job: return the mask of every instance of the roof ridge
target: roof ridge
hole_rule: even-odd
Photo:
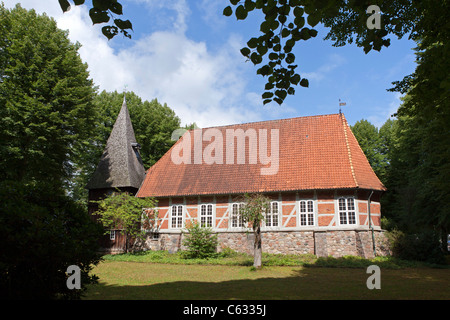
[[[284,121],[296,119],[305,118],[323,117],[339,115],[338,113],[334,113],[332,114],[314,115],[304,116],[300,116],[296,117],[279,119],[265,120],[250,122],[238,123],[225,125],[213,126],[202,128],[188,129],[188,131],[194,130],[197,129],[207,129],[214,128],[229,127],[241,125],[254,124],[258,124],[268,122]]]
[[[347,149],[348,156],[350,164],[350,167],[353,179],[356,186],[357,187],[358,187],[358,183],[356,179],[352,158],[351,149],[349,145],[347,133],[347,129],[348,125],[346,120],[344,116],[340,112],[340,118],[341,116],[343,126],[345,141]]]

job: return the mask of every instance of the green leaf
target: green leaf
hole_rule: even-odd
[[[250,54],[251,50],[249,48],[245,47],[240,50],[240,51],[243,56],[248,57]]]
[[[300,81],[300,75],[298,74],[296,74],[292,76],[290,80],[291,83],[295,85],[297,85]]]
[[[300,31],[300,35],[301,39],[305,40],[305,41],[311,38],[311,36],[309,32],[310,29],[306,27],[305,27]]]
[[[265,88],[265,90],[270,90],[274,88],[274,84],[272,83],[266,83]]]
[[[118,30],[117,27],[113,26],[104,26],[102,29],[102,31],[103,35],[107,37],[108,39],[109,40],[113,38],[114,36],[118,34]]]
[[[296,17],[294,20],[295,25],[299,28],[302,28],[304,26],[305,22],[305,18],[303,17]]]
[[[130,21],[128,20],[124,21],[120,19],[115,19],[114,22],[118,28],[122,29],[123,30],[128,29],[132,29],[132,25]]]
[[[109,8],[110,8],[111,11],[116,14],[121,15],[123,14],[123,9],[121,4],[117,2],[112,2]]]
[[[231,7],[232,6],[227,6],[223,11],[223,15],[228,17],[232,15],[233,11]]]
[[[95,8],[91,8],[89,11],[89,15],[93,23],[94,24],[109,22],[110,18],[107,13],[108,12],[100,11]]]
[[[112,2],[109,0],[92,0],[92,4],[94,8],[100,11],[105,11],[109,9],[110,5]]]
[[[272,99],[267,99],[263,101],[263,103],[264,105],[268,103],[272,102]]]
[[[305,87],[309,87],[309,81],[307,79],[303,78],[300,82],[300,86]]]
[[[269,54],[269,59],[272,60],[277,60],[279,57],[280,56],[276,53],[272,52]]]
[[[283,100],[279,98],[276,97],[272,100],[276,101],[280,106],[283,102]]]
[[[262,58],[258,53],[254,52],[253,52],[250,57],[250,59],[254,64],[258,64],[262,62]]]
[[[264,33],[268,33],[270,30],[270,23],[266,20],[262,22],[260,26],[260,31]]]
[[[265,55],[268,51],[268,50],[267,46],[261,45],[260,44],[257,48],[258,53],[261,55]]]
[[[292,64],[295,60],[295,55],[291,53],[288,53],[285,60],[288,64]]]
[[[298,7],[295,7],[293,12],[296,18],[299,18],[303,16],[304,11],[302,7],[296,6]]]
[[[283,28],[281,34],[282,37],[285,38],[289,36],[291,32],[290,31],[289,29],[285,28]]]
[[[244,6],[243,5],[239,5],[236,10],[235,14],[237,19],[240,20],[245,20],[248,14],[248,13]]]
[[[277,20],[273,20],[270,24],[270,29],[272,30],[276,30],[279,26],[279,22]]]
[[[310,36],[312,37],[316,37],[318,33],[318,31],[314,29],[310,29],[309,32]]]
[[[320,22],[321,18],[320,14],[316,12],[315,13],[308,15],[307,20],[308,24],[313,27],[315,26]]]
[[[248,47],[252,49],[256,48],[258,45],[259,40],[256,38],[251,38],[247,43]]]
[[[275,95],[281,99],[282,100],[284,100],[285,99],[287,95],[287,91],[283,90],[276,90],[275,93]]]
[[[257,70],[257,74],[261,74],[262,76],[266,76],[270,74],[271,72],[270,66],[266,65]]]
[[[237,5],[238,4],[240,0],[230,0],[230,3],[233,5]]]
[[[251,11],[254,10],[255,6],[255,2],[254,2],[251,0],[245,0],[245,7],[248,13],[249,12]]]
[[[61,8],[63,12],[65,12],[69,11],[71,7],[69,2],[67,1],[69,0],[58,0]]]
[[[265,92],[262,96],[263,99],[268,99],[272,98],[274,94],[271,92]]]

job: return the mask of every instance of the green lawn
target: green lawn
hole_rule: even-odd
[[[366,285],[368,275],[365,267],[354,268],[338,267],[309,267],[300,265],[282,266],[266,266],[261,269],[253,272],[249,266],[235,265],[194,264],[190,265],[183,264],[125,261],[118,256],[117,258],[108,258],[92,270],[99,278],[99,284],[90,286],[84,299],[143,299],[147,300],[196,299],[216,300],[239,299],[252,300],[279,299],[283,300],[298,299],[450,299],[450,268],[415,267],[397,268],[381,268],[381,290],[369,290]]]

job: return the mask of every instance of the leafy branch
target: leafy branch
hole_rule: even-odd
[[[257,74],[269,77],[262,96],[264,105],[273,101],[281,105],[287,95],[295,94],[295,86],[309,87],[309,81],[296,72],[295,56],[291,51],[298,41],[309,39],[318,35],[317,30],[313,29],[320,21],[320,15],[310,7],[302,7],[300,0],[284,0],[279,1],[271,0],[266,1],[262,0],[230,0],[231,6],[227,6],[222,13],[226,16],[233,16],[233,6],[235,7],[234,14],[238,20],[245,20],[250,12],[258,8],[266,16],[260,26],[260,30],[262,34],[258,37],[253,37],[247,42],[247,46],[241,49],[241,54],[246,57],[256,65],[264,64],[257,70]],[[265,56],[269,58],[267,62],[263,62]],[[305,20],[304,13],[310,13]],[[305,26],[306,22],[312,28]]]
[[[107,23],[113,20],[113,25],[102,26],[102,34],[110,40],[120,32],[126,37],[131,39],[131,34],[126,30],[132,30],[132,23],[128,20],[117,19],[115,15],[123,15],[123,8],[121,4],[116,0],[92,0],[92,7],[89,11],[89,15],[93,23],[94,24],[98,24]],[[66,12],[70,10],[71,6],[68,0],[58,0],[63,11]],[[75,5],[83,5],[85,1],[83,0],[73,0]]]

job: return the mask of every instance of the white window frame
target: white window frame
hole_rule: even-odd
[[[246,226],[245,222],[241,220],[243,219],[242,218],[239,212],[241,206],[245,205],[245,203],[241,203],[233,202],[235,203],[231,203],[230,210],[230,215],[229,224],[230,228],[235,229],[245,228]],[[237,214],[234,210],[235,206],[237,206]],[[234,225],[235,223],[236,221],[236,225]]]
[[[171,205],[170,218],[170,228],[173,229],[180,229],[183,227],[184,223],[184,206],[182,205],[176,204],[178,205]],[[174,216],[174,209],[176,210],[176,214]],[[181,214],[180,216],[179,211],[181,208]]]
[[[316,225],[316,210],[315,201],[312,199],[301,199],[303,200],[299,200],[298,205],[299,218],[298,222],[300,227],[311,227]]]
[[[358,216],[356,208],[356,202],[354,197],[340,197],[337,199],[338,213],[338,217],[339,225],[342,226],[355,226],[358,224],[357,217]],[[354,221],[351,224],[350,221]]]
[[[212,204],[203,204],[199,205],[199,222],[202,227],[206,227],[213,228],[215,219],[214,218],[214,205]],[[208,221],[210,218],[210,225],[209,225]]]
[[[281,206],[281,202],[279,201],[271,201],[270,204],[270,212],[265,214],[264,226],[267,227],[272,228],[276,228],[280,227]],[[276,213],[274,213],[274,208],[275,204],[277,208]]]
[[[115,241],[116,237],[116,230],[110,230],[110,235],[109,239],[112,241]]]

